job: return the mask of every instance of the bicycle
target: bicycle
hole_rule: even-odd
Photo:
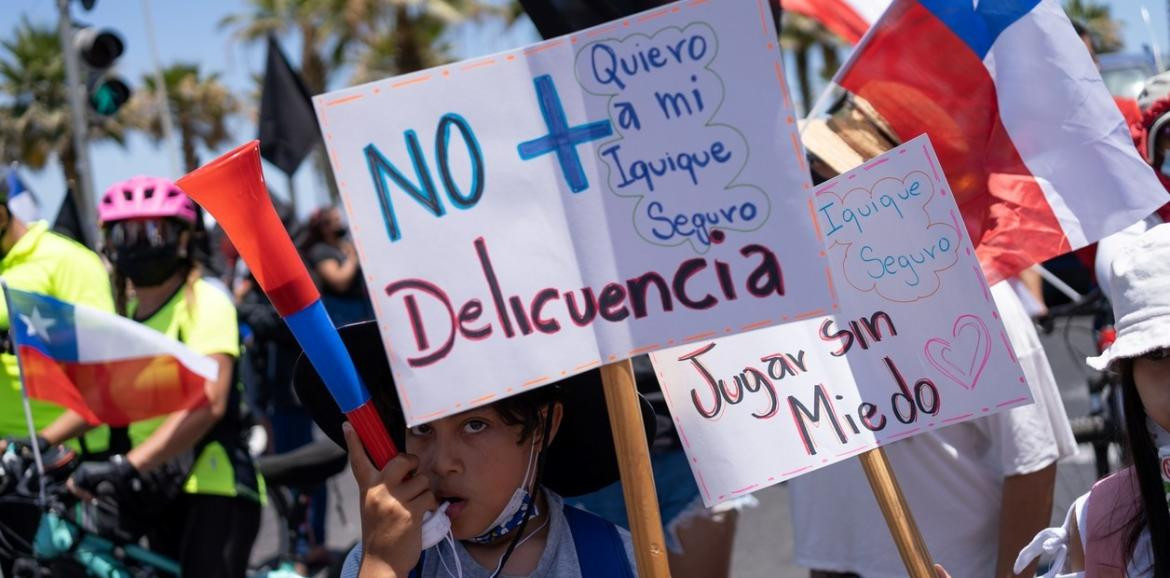
[[[1122,441],[1121,403],[1119,386],[1109,372],[1091,374],[1082,369],[1087,378],[1090,408],[1086,415],[1070,417],[1070,424],[1078,444],[1091,444],[1093,448],[1096,478],[1100,479],[1110,474],[1114,469],[1111,459],[1111,446],[1120,449]],[[1065,319],[1063,339],[1074,360],[1087,357],[1074,346],[1070,335],[1073,317],[1092,317],[1092,331],[1097,354],[1108,347],[1117,336],[1113,328],[1112,307],[1100,289],[1096,288],[1077,300],[1066,304],[1050,307],[1047,314],[1038,320],[1041,331],[1046,335],[1054,333],[1057,320]]]
[[[109,530],[108,515],[99,505],[79,500],[66,488],[66,482],[80,461],[76,453],[64,446],[48,447],[44,450],[45,486],[43,501],[40,495],[39,478],[30,444],[11,441],[0,457],[0,560],[11,560],[11,567],[0,571],[17,578],[90,576],[96,578],[150,578],[181,575],[178,562],[140,545],[135,538]],[[266,480],[269,498],[284,529],[277,554],[249,570],[250,578],[306,578],[296,570],[296,547],[307,531],[307,500],[296,497],[307,495],[306,491],[345,469],[347,459],[346,452],[325,440],[283,455],[258,458],[258,466]],[[340,568],[338,562],[329,575],[338,575]]]

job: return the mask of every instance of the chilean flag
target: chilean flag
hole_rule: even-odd
[[[58,404],[75,411],[92,424],[119,426],[207,403],[205,383],[216,378],[218,366],[213,359],[196,353],[156,331],[131,320],[84,306],[69,304],[48,296],[16,290],[5,286],[10,322],[10,334],[22,373],[22,382],[29,397]]]
[[[993,284],[1036,263],[1084,246],[1137,222],[1170,200],[1149,166],[1139,157],[1127,127],[1084,46],[1059,4],[1051,0],[895,0],[869,32],[838,75],[837,83],[870,104],[902,141],[928,132],[961,209],[983,269]]]
[[[856,44],[864,35],[870,26],[878,19],[889,4],[891,0],[780,0],[784,10],[802,14],[819,22],[832,32],[852,44]]]

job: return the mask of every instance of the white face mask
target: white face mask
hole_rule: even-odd
[[[529,507],[535,508],[529,485],[534,480],[530,480],[530,473],[534,479],[535,446],[536,440],[534,435],[524,476],[519,487],[516,488],[508,502],[494,521],[479,535],[468,540],[475,543],[485,543],[493,541],[509,533],[521,524]],[[534,509],[531,515],[535,516],[537,513]]]
[[[442,541],[449,533],[451,528],[451,524],[450,520],[445,513],[451,503],[443,501],[435,511],[425,513],[421,530],[422,534],[421,541],[423,550],[428,549]]]

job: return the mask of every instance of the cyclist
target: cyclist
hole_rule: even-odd
[[[118,529],[130,535],[145,532],[154,551],[178,559],[185,576],[243,576],[259,526],[263,486],[244,442],[241,393],[234,376],[234,364],[240,350],[236,311],[229,297],[202,278],[191,249],[200,231],[195,203],[172,182],[164,178],[136,177],[109,187],[98,206],[106,254],[113,266],[116,311],[181,342],[218,362],[218,378],[205,384],[209,404],[129,425],[128,434],[133,448],[104,462],[82,464],[69,482],[79,496],[107,498],[118,511]],[[77,435],[89,428],[78,415],[69,411],[42,433],[51,444]]]
[[[99,256],[81,244],[50,231],[45,221],[27,223],[16,217],[8,207],[8,189],[0,183],[0,275],[11,288],[52,296],[66,302],[85,305],[106,311],[113,311],[108,274]],[[10,351],[8,336],[9,323],[6,304],[0,299],[0,340],[4,345],[0,360],[0,437],[27,437],[28,431],[21,404],[20,381],[16,358]],[[35,426],[42,429],[64,412],[60,406],[33,399],[30,403]],[[84,437],[84,450],[99,452],[106,450],[107,436],[104,428]]]

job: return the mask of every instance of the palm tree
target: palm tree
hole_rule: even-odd
[[[1066,13],[1070,19],[1081,24],[1089,31],[1095,50],[1100,53],[1116,52],[1123,48],[1120,23],[1112,17],[1111,8],[1108,4],[1096,2],[1092,0],[1066,0],[1064,7]]]
[[[202,75],[198,64],[178,63],[165,68],[162,73],[168,100],[167,104],[180,140],[183,162],[187,172],[195,170],[200,165],[197,150],[198,145],[213,150],[229,142],[231,136],[226,125],[227,118],[239,111],[239,104],[216,74]],[[130,114],[136,124],[157,142],[163,139],[159,93],[155,77],[147,75],[143,80],[143,90],[135,94],[129,105]]]
[[[69,113],[69,97],[65,77],[64,62],[57,32],[54,28],[35,25],[24,18],[12,36],[0,43],[0,96],[0,164],[16,161],[35,170],[41,170],[54,154],[61,162],[67,186],[75,186],[80,181]],[[109,139],[124,145],[125,123],[125,108],[112,118],[89,113],[89,140]]]
[[[782,47],[793,54],[798,87],[802,104],[806,110],[813,105],[813,91],[810,60],[813,50],[819,48],[824,64],[821,71],[822,80],[830,79],[840,64],[837,52],[837,46],[840,41],[837,37],[816,21],[801,14],[785,11],[783,15],[783,23],[780,29],[780,42]]]
[[[464,24],[494,19],[510,27],[524,14],[517,1],[502,5],[488,4],[479,0],[393,0],[384,3],[362,3],[350,17],[358,24],[354,34],[360,42],[355,59],[354,83],[361,83],[444,64],[452,60],[451,46],[447,34],[453,29]]]
[[[361,6],[374,0],[247,0],[251,11],[229,15],[220,20],[219,25],[235,29],[234,38],[248,43],[263,42],[270,34],[278,36],[295,33],[301,40],[300,64],[302,77],[310,93],[314,95],[325,92],[331,75],[343,64],[350,43],[354,40],[355,15],[363,10]]]

